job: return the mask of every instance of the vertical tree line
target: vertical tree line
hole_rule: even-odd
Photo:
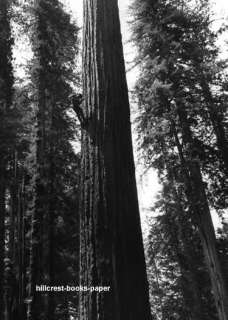
[[[37,110],[36,119],[37,123],[34,158],[35,176],[31,177],[33,181],[33,206],[30,210],[31,220],[29,275],[29,299],[27,315],[28,319],[37,317],[41,307],[43,313],[43,317],[51,319],[54,315],[55,307],[52,294],[42,295],[35,292],[35,283],[45,283],[54,284],[54,266],[56,255],[54,248],[55,234],[56,214],[62,216],[61,209],[62,203],[65,189],[59,195],[59,179],[65,179],[64,175],[76,165],[77,159],[69,142],[74,137],[72,122],[67,114],[70,104],[69,97],[72,91],[69,83],[72,79],[74,58],[77,51],[77,34],[78,30],[70,21],[70,16],[63,11],[59,1],[36,1],[34,9],[35,24],[31,35],[34,54],[31,72],[34,91],[34,100]],[[66,172],[59,173],[60,160],[65,161]],[[67,185],[62,186],[66,189]]]
[[[1,2],[1,77],[1,162],[1,265],[0,306],[1,319],[61,319],[66,315],[70,317],[77,313],[77,294],[68,294],[67,303],[64,294],[55,294],[36,292],[36,285],[75,284],[78,278],[77,255],[78,231],[79,221],[77,213],[78,199],[79,156],[75,153],[73,144],[76,134],[75,117],[72,111],[71,96],[73,91],[72,84],[78,85],[78,78],[75,65],[78,52],[78,28],[59,1],[50,2],[43,0],[16,6],[6,0]],[[21,30],[27,33],[33,53],[33,58],[28,63],[28,82],[14,82],[12,56],[12,21],[13,17]],[[17,16],[18,10],[21,15],[21,20]]]
[[[138,121],[141,138],[141,144],[147,163],[157,169],[164,188],[167,180],[177,188],[184,188],[181,197],[175,205],[180,206],[180,201],[185,201],[192,227],[197,229],[211,282],[214,299],[219,319],[227,319],[228,315],[227,294],[227,286],[220,262],[217,247],[215,232],[211,215],[211,207],[222,210],[227,208],[227,177],[226,162],[227,138],[227,126],[226,89],[224,90],[226,82],[225,64],[218,61],[218,50],[215,44],[217,34],[211,30],[210,8],[208,1],[201,1],[195,6],[188,6],[187,2],[181,1],[155,1],[151,3],[145,0],[135,3],[132,8],[135,19],[133,30],[133,38],[139,50],[140,77],[136,86],[136,95],[141,111]],[[169,215],[165,206],[162,210],[164,216]],[[170,205],[174,200],[169,200],[168,194],[164,197]],[[170,180],[170,168],[174,171]],[[181,261],[178,264],[181,269]],[[191,319],[197,319],[196,315]]]
[[[0,48],[1,52],[0,63],[0,130],[1,144],[0,148],[1,152],[0,169],[0,271],[1,275],[0,284],[0,317],[3,318],[4,314],[4,289],[3,291],[4,283],[4,265],[5,257],[4,253],[5,249],[5,221],[7,213],[6,212],[6,193],[9,186],[7,177],[10,159],[12,155],[14,142],[14,135],[11,127],[12,111],[13,83],[12,53],[12,39],[10,27],[10,19],[9,6],[7,1],[1,1],[0,6],[0,24],[1,28],[0,35]]]

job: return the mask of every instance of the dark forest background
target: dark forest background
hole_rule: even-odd
[[[220,49],[216,44],[218,39],[228,32],[226,24],[216,31],[212,28],[213,16],[209,1],[201,0],[191,3],[181,0],[137,0],[130,7],[132,39],[138,53],[134,62],[140,70],[133,94],[134,102],[137,106],[137,118],[135,122],[138,138],[138,151],[144,161],[145,169],[155,168],[162,187],[151,213],[145,245],[151,312],[153,320],[228,320],[228,223],[226,219],[228,203],[228,61],[220,58]],[[80,125],[78,109],[82,101],[81,58],[80,30],[72,17],[59,0],[14,1],[0,0],[0,320],[7,320],[64,320],[78,319],[78,293],[35,293],[36,284],[63,285],[77,285],[79,281],[79,232],[80,162]],[[15,65],[13,50],[22,35],[28,40],[31,56],[23,70],[24,80],[16,76],[21,66]],[[216,213],[220,216],[222,227],[215,233],[211,216]],[[37,316],[31,317],[31,310]]]

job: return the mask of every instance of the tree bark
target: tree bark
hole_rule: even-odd
[[[26,318],[25,311],[25,306],[24,302],[25,296],[25,276],[26,278],[25,257],[26,253],[25,246],[25,211],[24,204],[25,200],[24,197],[25,193],[24,186],[24,176],[22,176],[21,184],[20,185],[18,189],[18,199],[17,222],[17,231],[18,237],[17,252],[18,250],[17,256],[18,262],[17,260],[18,266],[18,319],[24,319]]]
[[[11,31],[9,13],[9,8],[10,4],[9,1],[0,1],[0,158],[1,156],[0,163],[0,319],[3,319],[4,315],[4,292],[3,288],[4,282],[4,265],[5,243],[5,198],[5,194],[7,181],[6,176],[7,164],[9,160],[11,144],[12,142],[9,136],[8,128],[9,114],[9,107],[11,106],[12,96],[13,77],[12,66],[12,47]]]
[[[202,293],[199,287],[197,276],[197,271],[196,267],[193,262],[196,257],[197,247],[191,247],[191,241],[198,237],[194,233],[192,223],[192,221],[189,221],[189,212],[187,215],[181,201],[181,195],[176,187],[176,183],[178,183],[178,179],[171,172],[173,188],[172,191],[174,196],[176,205],[180,214],[178,215],[176,223],[177,227],[176,243],[176,247],[177,259],[179,263],[181,271],[181,280],[183,284],[182,288],[185,301],[187,307],[189,311],[189,319],[196,320],[201,320],[205,319],[204,313],[203,302],[204,297],[202,297]],[[173,233],[173,237],[175,240],[175,233]],[[192,236],[189,239],[189,234]]]
[[[4,315],[4,287],[4,277],[3,279],[4,271],[4,262],[5,242],[5,190],[4,171],[5,167],[4,166],[4,162],[0,160],[0,319],[3,319]]]
[[[85,121],[82,125],[82,148],[80,223],[80,285],[85,286],[110,286],[110,292],[80,292],[80,320],[110,319],[121,320],[151,319],[149,301],[145,262],[137,195],[131,133],[130,112],[119,20],[117,0],[84,0],[83,67],[83,77],[84,96],[83,109]]]
[[[177,134],[175,133],[176,142],[179,153],[185,179],[186,189],[186,194],[192,211],[194,216],[195,223],[198,229],[202,244],[205,258],[211,281],[214,298],[218,314],[220,320],[228,320],[228,297],[216,249],[216,240],[215,233],[208,203],[204,184],[199,164],[197,160],[196,148],[195,147],[194,142],[184,106],[182,105],[178,107],[178,113],[183,139],[183,145],[185,146],[187,155],[186,160],[181,145],[178,140]]]

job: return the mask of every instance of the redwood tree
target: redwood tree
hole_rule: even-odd
[[[6,176],[7,172],[7,166],[12,149],[12,145],[14,136],[10,122],[12,114],[12,104],[13,82],[12,53],[12,41],[10,24],[9,1],[0,1],[0,158],[0,229],[0,318],[2,318],[4,310],[3,295],[3,276],[4,272],[5,230],[5,220],[6,208],[5,197],[7,180]]]
[[[136,185],[131,133],[130,112],[122,45],[117,0],[84,0],[83,63],[83,81],[84,97],[82,106],[78,108],[78,114],[82,127],[82,155],[81,178],[80,231],[80,282],[82,286],[110,286],[110,291],[101,293],[87,291],[80,294],[80,319],[104,319],[127,320],[150,319],[150,312],[147,281]]]
[[[140,127],[143,133],[142,145],[148,153],[148,159],[151,165],[158,169],[160,174],[165,172],[166,168],[175,168],[179,171],[192,217],[192,222],[199,233],[211,282],[219,319],[226,320],[228,315],[227,295],[224,278],[219,261],[216,246],[216,238],[212,220],[208,198],[209,189],[203,178],[213,176],[214,174],[205,175],[205,161],[211,161],[210,157],[214,151],[214,146],[211,137],[207,140],[207,133],[210,129],[215,135],[215,141],[219,142],[214,123],[206,121],[209,106],[205,96],[205,92],[197,89],[203,87],[203,83],[196,85],[199,80],[199,74],[191,67],[196,65],[195,61],[206,61],[211,58],[208,44],[214,37],[209,31],[209,19],[204,20],[204,10],[206,1],[201,1],[202,8],[198,6],[188,6],[187,2],[177,1],[156,1],[152,2],[145,0],[135,2],[133,7],[135,20],[134,27],[134,40],[138,47],[139,53],[138,57],[140,64],[140,78],[136,87],[137,96],[142,111],[140,117]],[[172,163],[163,159],[164,143],[168,145],[167,154],[178,153],[179,160]],[[201,36],[207,34],[206,40],[200,44],[206,53],[205,58],[202,54],[197,35]],[[218,167],[221,176],[225,173]],[[220,120],[220,110],[216,114]],[[211,154],[205,153],[208,148]],[[178,169],[178,161],[181,165]],[[212,167],[215,168],[215,161]],[[224,186],[220,190],[224,191]]]
[[[33,91],[32,102],[36,105],[35,116],[34,138],[31,142],[30,159],[30,182],[28,188],[30,196],[27,213],[30,219],[28,239],[29,245],[28,288],[27,292],[28,298],[27,319],[54,319],[56,315],[56,307],[57,301],[53,294],[41,294],[35,290],[37,284],[44,284],[52,285],[58,281],[62,281],[55,274],[58,259],[58,268],[63,259],[59,258],[59,243],[57,234],[59,234],[58,219],[67,220],[67,215],[72,199],[70,195],[71,181],[77,177],[77,171],[70,177],[66,178],[73,168],[77,167],[77,158],[70,143],[74,138],[73,123],[68,114],[71,107],[69,97],[72,92],[70,82],[75,78],[74,69],[75,60],[78,50],[78,27],[71,22],[70,16],[65,10],[60,0],[36,0],[33,5],[28,4],[28,12],[32,11],[33,17],[29,34],[34,55],[32,62],[31,76]],[[76,201],[73,207],[77,207]]]

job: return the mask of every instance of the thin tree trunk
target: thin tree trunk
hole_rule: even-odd
[[[37,178],[36,179],[33,186],[34,190],[33,195],[30,226],[31,230],[30,242],[29,265],[29,287],[27,316],[27,320],[39,319],[46,311],[46,306],[43,299],[47,296],[45,295],[41,296],[41,293],[35,291],[35,286],[46,282],[47,279],[45,274],[47,263],[46,259],[47,255],[48,243],[46,242],[47,234],[44,233],[48,230],[46,229],[47,218],[46,220],[48,209],[47,204],[48,192],[44,185],[48,181],[45,175],[45,167],[46,163],[45,148],[46,139],[45,128],[45,101],[43,84],[40,78],[39,97],[37,119],[37,126],[38,128],[37,133],[35,161],[35,170]]]
[[[39,218],[36,214],[36,210],[33,210],[31,214],[30,221],[30,230],[29,253],[29,257],[28,280],[28,288],[27,311],[27,320],[33,320],[37,319],[36,317],[37,295],[35,289],[35,285],[38,284],[39,286],[39,273],[40,275],[39,268],[39,256],[40,234],[40,229]]]
[[[131,134],[130,112],[126,80],[117,3],[117,0],[84,0],[84,43],[83,60],[84,112],[82,124],[82,150],[80,222],[80,282],[82,286],[110,286],[110,292],[89,292],[80,292],[80,320],[115,320],[147,320],[151,318],[150,311],[147,279],[137,196]]]
[[[173,238],[177,240],[174,243],[176,248],[177,258],[180,266],[181,272],[181,280],[183,284],[182,288],[183,294],[185,298],[185,303],[189,312],[189,319],[196,320],[200,320],[204,319],[204,312],[202,302],[202,298],[197,281],[197,276],[195,268],[194,269],[192,261],[194,258],[194,252],[190,251],[191,245],[190,247],[189,239],[185,238],[188,236],[184,233],[186,232],[186,227],[188,228],[190,227],[185,225],[190,223],[185,221],[187,217],[186,214],[184,216],[184,209],[181,203],[181,199],[175,186],[176,182],[174,177],[173,181],[173,191],[177,206],[180,213],[177,220],[177,235],[173,234]],[[183,245],[180,248],[180,243]],[[188,292],[190,294],[190,300]],[[187,266],[188,269],[186,269],[186,264]],[[194,249],[197,250],[197,248]]]
[[[44,89],[40,83],[40,78],[39,81],[38,95],[37,118],[37,130],[35,134],[35,138],[32,142],[36,147],[33,156],[33,172],[31,172],[31,177],[30,188],[32,191],[30,196],[29,211],[30,219],[29,226],[30,230],[29,249],[28,283],[27,316],[27,320],[36,320],[40,318],[44,311],[42,303],[41,294],[36,291],[36,285],[41,285],[43,278],[43,269],[44,265],[43,252],[43,233],[44,211],[44,200],[43,196],[45,191],[43,188],[43,179],[44,157],[44,108],[45,104],[44,99]],[[36,175],[36,180],[32,179],[34,174]]]
[[[178,109],[178,113],[181,127],[184,145],[187,147],[188,159],[185,159],[176,131],[174,129],[174,134],[185,178],[186,190],[186,195],[188,198],[191,209],[194,215],[195,223],[198,228],[208,269],[210,276],[215,302],[218,314],[220,320],[228,320],[228,300],[220,265],[216,249],[216,238],[207,198],[199,164],[195,156],[192,156],[196,149],[193,140],[191,131],[188,122],[186,112],[182,106]]]
[[[55,196],[55,187],[54,183],[55,179],[55,167],[53,158],[56,153],[55,152],[55,147],[54,149],[52,137],[50,137],[50,155],[49,160],[50,164],[49,181],[49,203],[48,222],[47,220],[48,228],[48,255],[47,259],[48,263],[48,276],[50,285],[54,285],[54,268],[55,260],[54,262],[55,257],[54,250],[54,234],[55,212],[55,201],[56,197]],[[47,319],[51,320],[56,318],[55,317],[55,298],[53,294],[49,292],[47,307]],[[52,113],[52,125],[53,123],[53,111]]]
[[[18,313],[19,311],[18,318],[21,319],[25,319],[25,306],[24,302],[25,296],[25,280],[26,276],[25,261],[25,257],[26,253],[25,248],[25,218],[24,197],[24,177],[22,177],[21,185],[18,189],[18,205],[17,216],[18,244],[17,246],[18,250],[18,255],[17,253],[18,259]]]
[[[19,187],[18,174],[18,164],[17,153],[18,152],[14,151],[13,159],[12,172],[13,181],[10,190],[11,207],[10,216],[10,225],[9,232],[10,230],[9,243],[10,246],[9,251],[9,256],[12,263],[16,262],[15,261],[16,251],[16,240],[15,242],[16,234],[16,221],[18,206],[18,191]]]
[[[46,315],[48,311],[48,303],[47,294],[41,294],[40,292],[36,292],[35,286],[43,283],[48,284],[49,277],[48,274],[49,236],[48,232],[49,198],[49,189],[48,191],[49,178],[48,174],[49,170],[49,164],[47,160],[49,152],[48,141],[49,143],[47,131],[49,130],[48,124],[49,122],[49,107],[46,100],[45,75],[44,71],[45,65],[43,59],[43,55],[38,51],[38,57],[37,62],[40,66],[41,71],[40,71],[36,84],[35,82],[38,97],[37,114],[37,125],[36,140],[33,142],[36,146],[36,150],[34,156],[34,168],[36,177],[35,181],[32,181],[34,190],[32,197],[31,223],[30,228],[31,228],[29,262],[29,290],[28,297],[27,320],[34,320],[41,319],[43,315]],[[40,32],[41,24],[38,15],[37,20],[37,36]],[[36,5],[39,6],[39,1],[36,0]]]
[[[9,155],[9,147],[11,147],[8,142],[6,143],[5,139],[9,137],[7,135],[8,115],[8,111],[11,104],[12,96],[12,92],[13,78],[11,58],[12,56],[12,51],[11,44],[12,46],[11,35],[10,20],[8,12],[10,3],[7,1],[0,1],[0,49],[1,47],[0,56],[0,135],[1,139],[0,144],[0,319],[3,319],[4,315],[4,277],[4,270],[5,242],[5,206],[6,177],[6,173],[7,163]]]
[[[4,276],[3,278],[4,272],[4,263],[5,243],[5,195],[4,166],[4,162],[0,160],[0,319],[3,319],[4,315]]]

